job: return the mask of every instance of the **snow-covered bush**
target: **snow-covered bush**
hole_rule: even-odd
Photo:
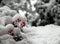
[[[1,15],[0,16],[15,16],[13,15],[17,14],[17,11],[15,10],[10,9],[8,6],[2,6],[4,7],[0,7],[0,9]]]
[[[60,5],[55,1],[57,0],[2,0],[0,4],[0,44],[60,44],[60,26],[55,26],[58,25],[60,25],[60,7],[59,9]],[[53,25],[54,23],[55,25]],[[35,27],[36,26],[38,27]]]
[[[0,25],[6,26],[5,25],[13,23],[12,22],[12,17],[10,16],[2,16],[4,17],[0,17]]]

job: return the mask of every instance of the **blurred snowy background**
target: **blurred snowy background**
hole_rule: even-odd
[[[60,44],[60,0],[0,0],[0,44]]]

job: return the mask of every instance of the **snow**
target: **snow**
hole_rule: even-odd
[[[1,13],[0,17],[7,16],[12,16],[13,17],[16,13],[17,15],[17,11],[11,9],[7,6],[2,6],[4,7],[0,7],[0,13]]]
[[[5,26],[3,26],[2,25],[0,26],[0,33],[1,35],[5,35],[5,37],[3,37],[3,40],[0,39],[1,42],[0,44],[60,44],[60,26],[57,26],[52,24],[46,26],[38,26],[38,27],[28,26],[28,27],[24,27],[22,28],[23,32],[20,32],[18,28],[14,28],[14,26],[11,24],[6,25],[6,27]],[[10,36],[9,37],[7,35],[5,35],[5,33],[8,34],[7,30],[14,29],[14,32],[15,34],[21,34],[22,37],[23,37],[23,40],[17,42],[13,38],[10,38]],[[17,18],[19,18],[21,16],[18,14],[18,17]],[[0,36],[1,38],[2,36]],[[5,37],[7,38],[5,39]],[[16,18],[16,17],[13,17]],[[6,30],[6,29],[8,29]],[[14,19],[13,19],[14,20]],[[6,30],[6,31],[5,31]],[[5,40],[4,40],[5,39]]]
[[[0,25],[0,36],[10,33],[8,31],[15,28],[14,27],[12,24],[9,24],[5,26]]]
[[[10,16],[2,16],[4,17],[0,17],[0,25],[4,25],[11,24],[12,20],[12,17]],[[1,21],[1,19],[2,19],[2,20]]]
[[[24,29],[24,31],[27,36],[27,38],[26,38],[28,42],[29,40],[30,44],[60,44],[60,26],[50,25],[47,26],[43,27],[31,27]]]
[[[21,33],[24,38],[23,40],[16,42],[12,39],[8,39],[4,41],[6,41],[6,44],[60,44],[60,26],[52,25],[53,24],[49,25],[42,27],[44,26],[38,27],[26,27],[28,28],[24,27],[23,30],[24,33],[23,34]]]
[[[30,0],[30,3],[27,2],[27,7],[25,8],[29,8],[27,10],[23,10],[19,7],[20,5],[20,1],[19,3],[15,2],[12,2],[12,0],[11,1],[9,0],[5,1],[5,3],[4,2],[4,0],[3,1],[4,4],[6,4],[6,6],[0,7],[0,44],[60,44],[60,26],[54,25],[52,24],[44,26],[39,26],[37,27],[31,26],[28,24],[29,23],[31,23],[36,20],[39,15],[35,10],[37,9],[34,7],[34,3],[35,4],[39,1],[35,0]],[[47,7],[48,11],[49,10],[53,7],[51,6],[54,6],[55,2],[55,0],[51,1],[53,0],[50,0],[50,2],[45,4],[44,2],[43,2],[40,0],[41,2],[38,3],[41,3],[42,2],[43,4],[39,6],[43,7]],[[14,37],[17,37],[18,36],[23,40],[17,41],[16,40],[15,42]],[[21,4],[22,7],[24,8],[26,0],[24,1],[21,0],[22,3]],[[13,9],[21,9],[19,10],[11,10]],[[27,19],[26,17],[25,15],[28,14]],[[13,5],[13,8],[8,8],[11,6],[12,7]],[[21,35],[23,38],[23,39],[20,37]],[[39,23],[41,20],[40,18]],[[24,22],[26,25],[23,24]],[[13,26],[18,25],[15,27]],[[28,20],[28,22],[27,24],[27,20]],[[23,27],[22,25],[23,25],[25,26]],[[31,13],[30,11],[31,8]],[[14,0],[16,1],[18,0]],[[38,25],[38,23],[36,24]],[[35,12],[37,13],[34,13]],[[12,24],[13,23],[15,24]],[[12,34],[14,35],[11,35]]]

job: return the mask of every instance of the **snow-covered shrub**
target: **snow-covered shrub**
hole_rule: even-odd
[[[55,20],[54,19],[56,12],[57,9],[56,6],[57,8],[56,1],[54,0],[53,1],[51,0],[48,2],[50,3],[45,3],[45,2],[43,1],[48,1],[46,0],[42,1],[43,2],[46,4],[44,4],[42,3],[42,5],[40,1],[40,3],[36,3],[35,5],[37,13],[39,13],[41,21],[42,22],[38,25],[41,25],[42,23],[42,27],[44,23],[44,25],[50,24],[54,24]],[[55,9],[54,10],[54,8],[55,8]]]
[[[6,26],[5,25],[13,23],[12,22],[12,17],[10,16],[2,16],[4,17],[0,17],[0,25]]]
[[[60,29],[59,28],[60,26],[56,26],[56,25],[60,24],[60,17],[59,12],[60,14],[60,8],[58,7],[57,6],[56,0],[2,0],[1,4],[3,6],[1,7],[0,5],[0,44],[60,44]],[[50,24],[57,24],[55,25],[48,25]],[[7,33],[8,35],[9,36],[6,35]],[[38,27],[33,27],[36,26]],[[6,40],[1,40],[4,39]],[[11,37],[12,35],[12,39]],[[59,4],[58,5],[59,7]]]
[[[0,9],[1,15],[0,16],[11,16],[13,17],[16,13],[17,15],[17,11],[13,10],[12,10],[7,6],[2,6],[4,7],[0,7]]]
[[[22,16],[20,15],[22,14],[17,14],[12,18],[12,22],[15,23],[13,24],[18,26],[20,27],[23,26],[21,27],[27,26],[27,21],[26,17]]]

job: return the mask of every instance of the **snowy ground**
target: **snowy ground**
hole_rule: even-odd
[[[51,24],[52,25],[48,25],[43,27],[44,26],[38,27],[30,27],[26,28],[26,27],[23,29],[24,33],[23,37],[25,38],[21,41],[16,42],[13,40],[9,39],[5,40],[4,44],[60,44],[60,26],[56,26]]]

